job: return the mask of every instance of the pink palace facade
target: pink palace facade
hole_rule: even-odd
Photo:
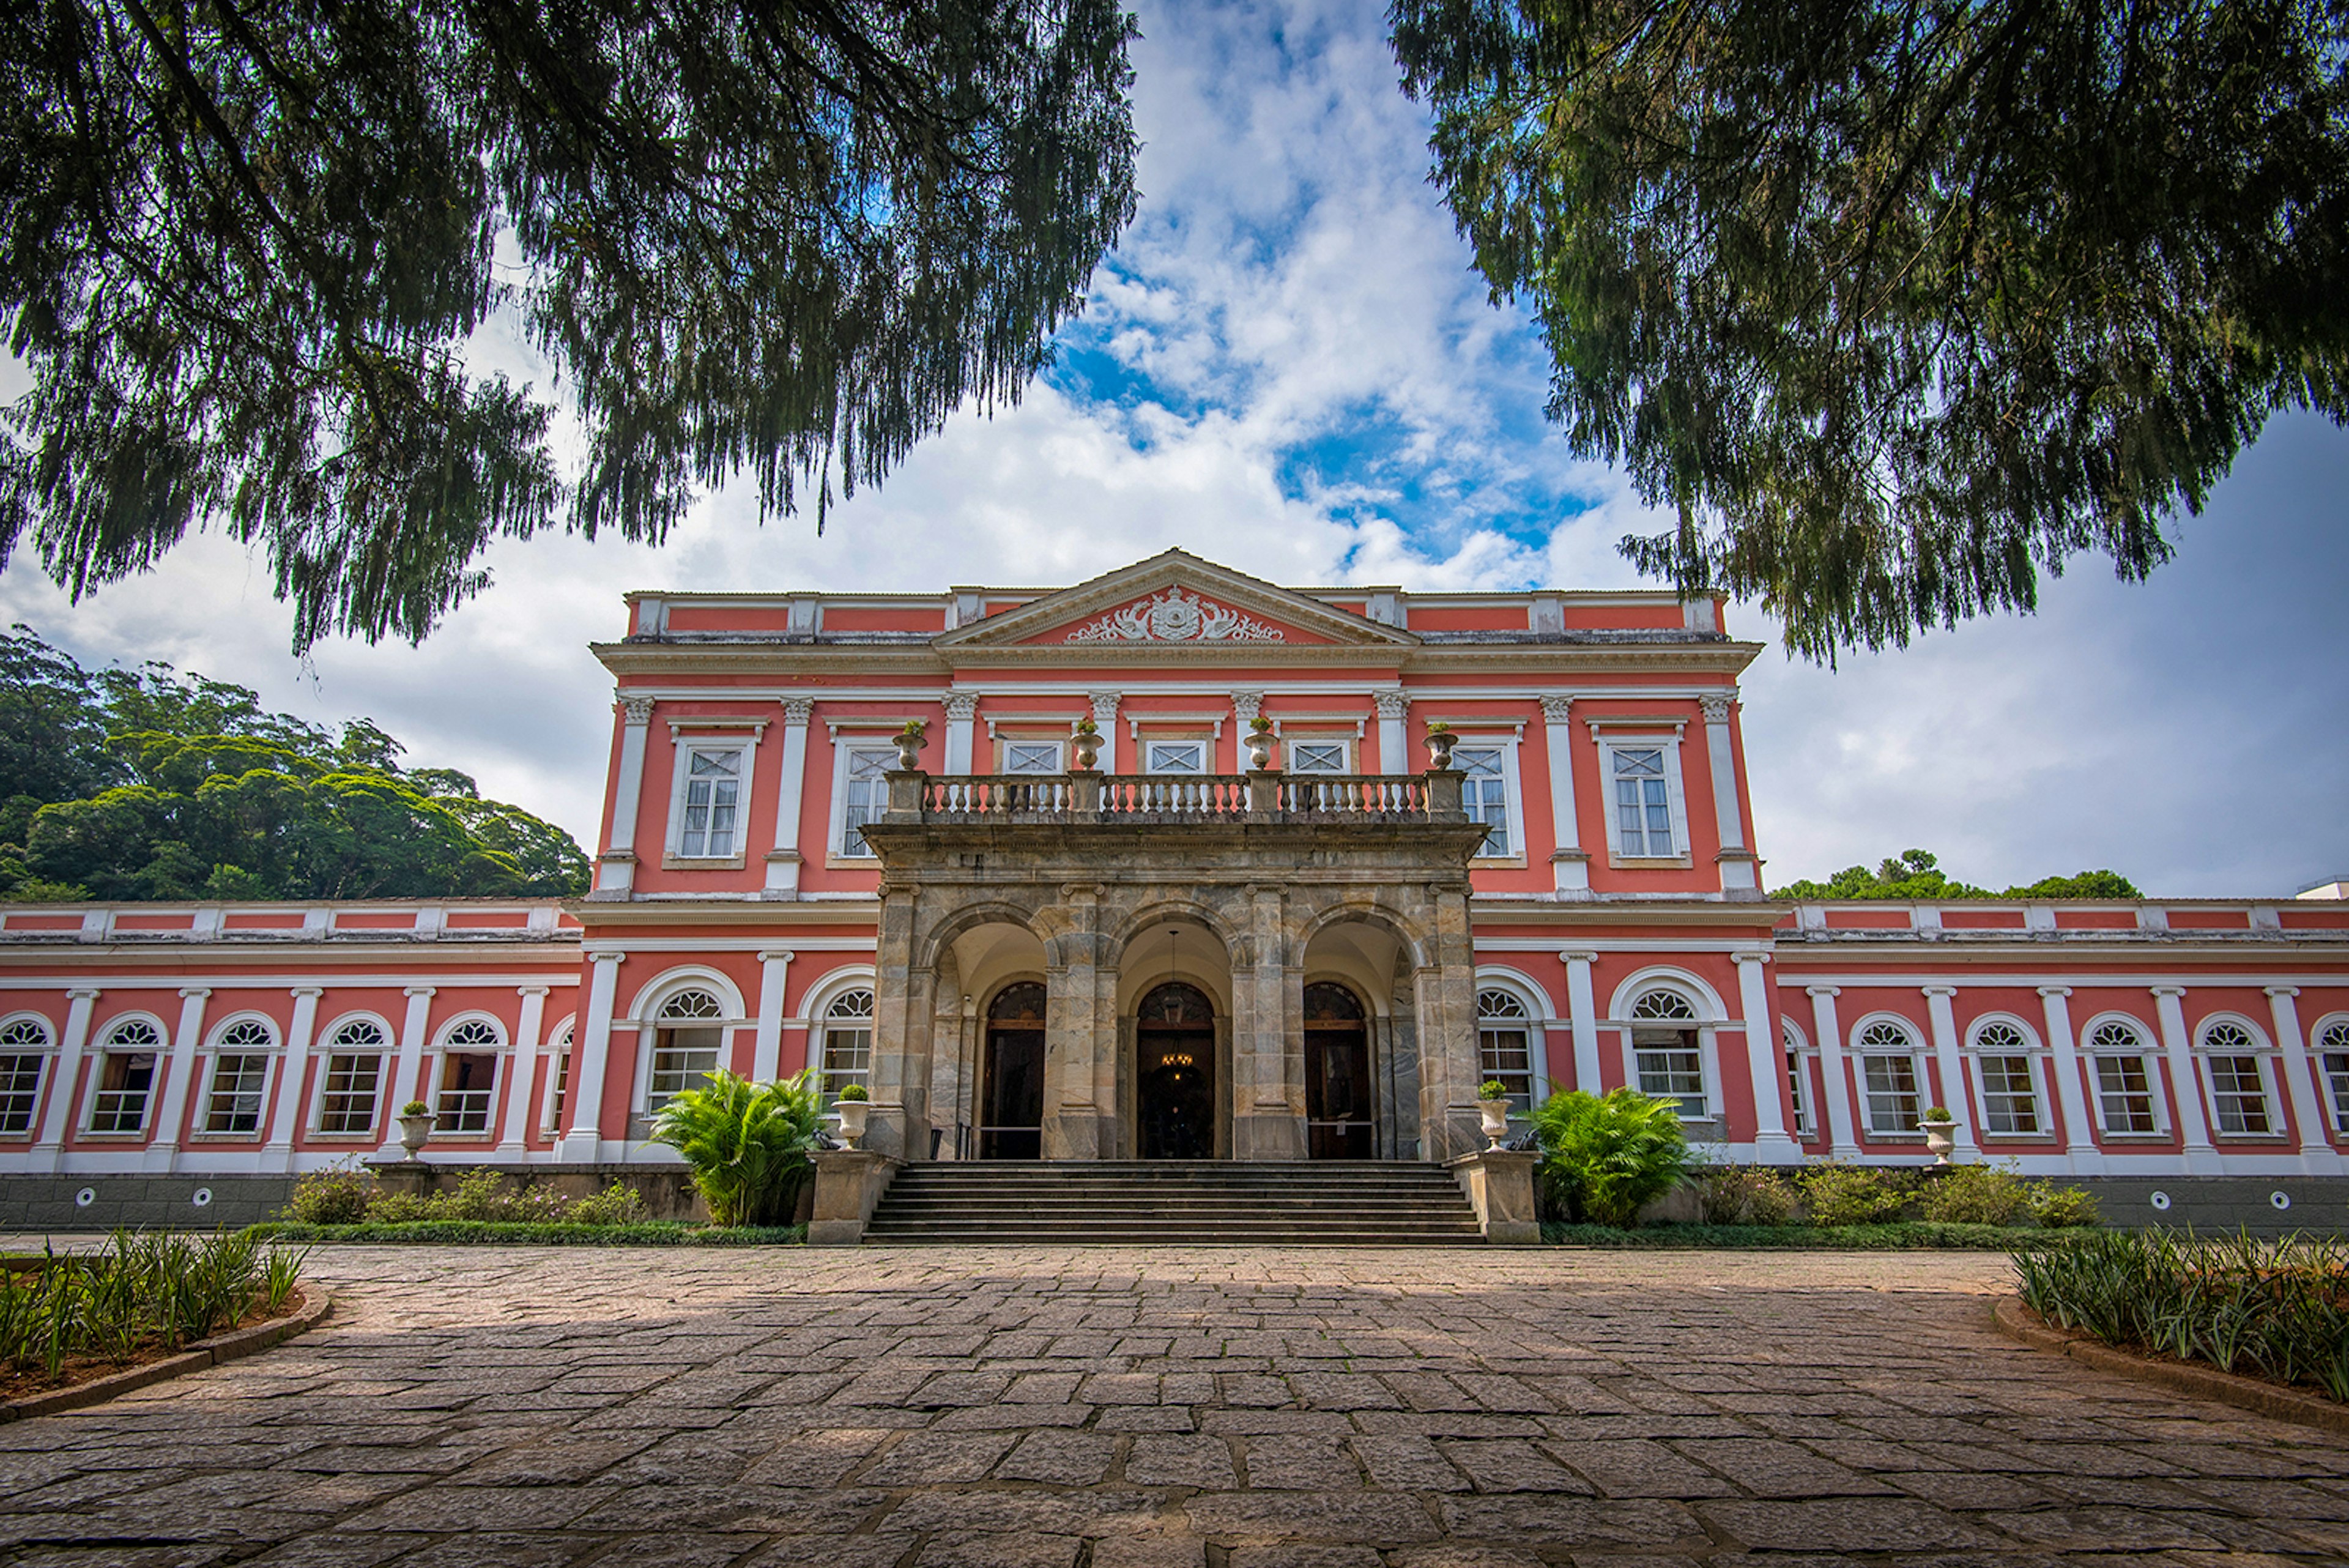
[[[887,595],[636,593],[618,639],[595,646],[616,686],[594,890],[573,903],[20,906],[0,911],[0,1181],[140,1182],[150,1196],[398,1152],[395,1112],[412,1097],[439,1111],[431,1159],[514,1166],[657,1166],[673,1157],[643,1140],[650,1112],[715,1064],[762,1079],[815,1065],[828,1089],[867,1085],[875,1147],[905,1158],[1446,1159],[1475,1146],[1476,1085],[1497,1077],[1520,1108],[1558,1088],[1631,1085],[1680,1100],[1692,1137],[1736,1160],[1919,1160],[1924,1106],[1955,1110],[1960,1158],[2090,1179],[2307,1180],[2344,1175],[2349,1139],[2349,901],[2305,899],[1795,904],[1765,898],[1743,753],[1739,674],[1764,649],[1724,627],[1723,604],[1652,593],[1421,594],[1396,588],[1285,589],[1174,551],[1073,587]],[[927,724],[911,770],[892,738],[909,718]],[[1450,768],[1430,771],[1430,730],[1453,736]],[[1255,720],[1268,721],[1269,769],[1250,766]]]

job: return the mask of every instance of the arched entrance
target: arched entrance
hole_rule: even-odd
[[[1044,1080],[1046,988],[1041,983],[1024,981],[1006,986],[989,1003],[987,1020],[985,1062],[979,1115],[978,1157],[994,1159],[1040,1159]]]
[[[1198,988],[1178,981],[1158,985],[1142,1002],[1136,1021],[1138,1109],[1141,1157],[1149,1159],[1213,1158],[1216,1151],[1215,1064],[1216,1049],[1213,1004]]]
[[[1330,982],[1307,984],[1303,996],[1308,1148],[1310,1158],[1376,1158],[1377,1093],[1372,1078],[1366,1013],[1361,1002],[1348,987]]]

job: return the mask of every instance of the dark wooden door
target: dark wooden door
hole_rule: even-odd
[[[1376,1158],[1376,1095],[1371,1075],[1366,1015],[1359,1000],[1343,986],[1318,982],[1305,988],[1304,1023],[1309,1150],[1310,1158],[1366,1159]]]
[[[1143,1000],[1137,1020],[1137,1105],[1142,1158],[1154,1159],[1196,1159],[1215,1157],[1215,1039],[1213,1005],[1205,993],[1187,984],[1172,982],[1157,987]]]
[[[1043,1108],[1046,992],[1042,984],[1022,982],[1005,988],[988,1007],[987,1054],[980,1106],[979,1158],[995,1159],[1037,1159],[1041,1158],[1040,1127]]]

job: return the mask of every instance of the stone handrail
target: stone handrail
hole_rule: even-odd
[[[1361,817],[1392,820],[1424,820],[1430,805],[1427,774],[1346,775],[1342,774],[1285,775],[1278,787],[1279,808],[1288,815],[1334,818]]]
[[[1289,775],[1269,770],[1244,774],[1002,774],[931,775],[916,771],[892,774],[888,821],[958,823],[1003,822],[1193,823],[1274,821],[1427,823],[1462,821],[1460,774],[1446,772],[1415,774]]]

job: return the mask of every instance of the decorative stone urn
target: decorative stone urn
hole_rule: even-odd
[[[1266,771],[1270,767],[1274,739],[1269,722],[1259,720],[1252,722],[1250,730],[1245,738],[1248,753],[1250,768],[1255,771]]]
[[[1100,753],[1102,739],[1096,729],[1080,729],[1073,734],[1072,744],[1074,771],[1092,771],[1096,767]]]
[[[1453,766],[1453,751],[1457,740],[1457,734],[1447,727],[1431,726],[1424,736],[1429,755],[1431,771],[1450,771]]]
[[[1480,1099],[1477,1103],[1484,1135],[1488,1138],[1488,1150],[1499,1150],[1507,1135],[1509,1102],[1505,1098],[1494,1099]]]
[[[1935,1156],[1934,1165],[1946,1167],[1950,1164],[1949,1156],[1954,1147],[1953,1130],[1956,1125],[1955,1118],[1942,1110],[1938,1116],[1930,1112],[1919,1120],[1920,1130],[1924,1133],[1929,1152]]]
[[[419,1157],[420,1151],[428,1143],[437,1117],[433,1111],[402,1114],[398,1118],[401,1129],[400,1142],[408,1160],[417,1160]]]
[[[836,1103],[836,1109],[840,1116],[843,1139],[852,1147],[858,1146],[865,1132],[870,1106],[868,1101],[842,1099]]]
[[[919,769],[921,753],[926,744],[925,725],[919,721],[909,721],[905,727],[891,737],[897,752],[899,771],[913,772]]]

